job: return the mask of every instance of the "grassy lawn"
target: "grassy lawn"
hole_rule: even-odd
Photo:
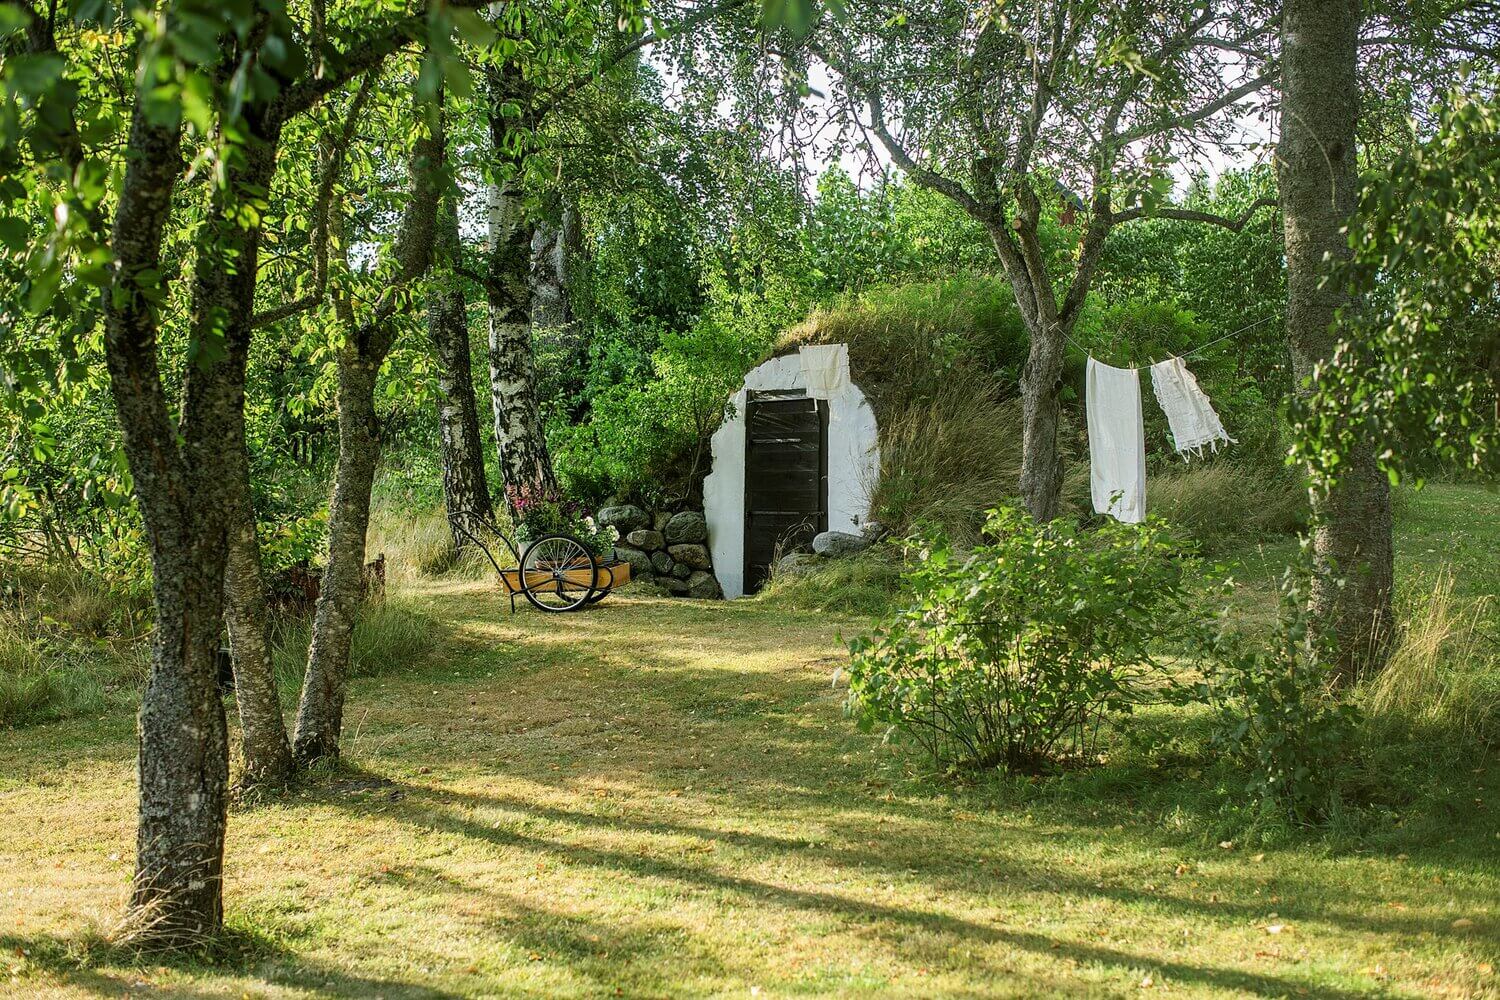
[[[920,761],[848,725],[831,674],[844,659],[838,639],[866,623],[759,602],[705,603],[614,596],[586,615],[508,614],[504,600],[484,583],[415,584],[409,593],[448,626],[437,655],[355,685],[346,717],[346,765],[285,800],[237,809],[231,819],[226,894],[234,937],[215,957],[140,964],[101,943],[128,889],[134,838],[134,732],[126,712],[0,733],[0,995],[154,995],[188,997],[1113,996],[1158,991],[1185,996],[1500,996],[1500,817],[1495,813],[1500,761],[1474,759],[1409,811],[1397,807],[1341,835],[1221,842],[1213,761],[1124,750],[1094,774],[957,787],[921,774]],[[1401,546],[1407,566],[1453,560],[1472,594],[1496,589],[1494,492],[1442,489],[1406,505]],[[1144,731],[1167,743],[1185,722],[1167,712],[1142,719]]]

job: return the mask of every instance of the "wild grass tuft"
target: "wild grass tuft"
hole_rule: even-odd
[[[883,616],[892,612],[899,602],[902,586],[902,564],[899,552],[891,546],[880,545],[851,558],[829,559],[814,568],[794,573],[775,573],[757,599],[788,609]]]
[[[1213,549],[1235,540],[1253,540],[1270,536],[1294,534],[1307,524],[1307,494],[1294,476],[1277,470],[1249,469],[1224,461],[1178,463],[1147,476],[1147,511],[1161,517],[1188,536]]]
[[[1401,632],[1384,668],[1364,684],[1361,696],[1367,713],[1378,729],[1396,726],[1451,746],[1484,747],[1500,742],[1500,656],[1497,645],[1491,598],[1464,599],[1456,594],[1453,571],[1443,566],[1434,576],[1420,575],[1409,580],[1399,596],[1398,610]]]
[[[1021,413],[1015,401],[1002,402],[977,378],[958,380],[921,402],[915,402],[891,415],[881,428],[881,477],[873,496],[876,516],[882,524],[901,534],[922,523],[939,525],[962,544],[976,541],[987,510],[1015,492],[1021,465]]]
[[[438,647],[440,627],[421,603],[393,594],[384,600],[369,603],[361,607],[352,637],[350,668],[352,677],[371,677],[414,668],[427,661]],[[294,692],[300,684],[307,660],[311,629],[310,618],[278,620],[273,629],[273,668],[284,691]]]

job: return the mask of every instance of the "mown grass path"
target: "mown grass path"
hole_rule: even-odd
[[[1500,822],[1485,794],[1500,778],[1496,763],[1476,761],[1446,816],[1399,818],[1378,841],[1334,850],[1324,840],[1275,849],[1216,844],[1204,816],[1145,804],[1137,772],[1122,773],[1088,794],[1015,786],[962,789],[912,775],[910,761],[848,725],[830,675],[843,658],[835,634],[861,625],[744,601],[733,605],[613,597],[586,615],[511,614],[486,584],[438,584],[415,591],[451,633],[432,660],[357,683],[346,720],[347,765],[284,800],[240,809],[231,817],[227,896],[236,943],[219,960],[136,964],[96,943],[125,894],[133,845],[133,731],[123,714],[0,733],[0,987],[6,995],[233,997],[1123,996],[1163,990],[1179,996],[1500,996]]]

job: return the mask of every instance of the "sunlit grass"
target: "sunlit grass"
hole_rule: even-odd
[[[832,674],[845,659],[835,638],[869,624],[854,612],[803,610],[784,598],[730,603],[635,598],[627,588],[583,615],[512,614],[490,583],[442,577],[396,587],[387,603],[430,621],[428,651],[355,680],[345,718],[346,763],[285,797],[231,815],[226,892],[232,934],[215,953],[164,963],[112,950],[105,939],[128,889],[134,840],[134,735],[128,710],[0,734],[0,995],[85,997],[137,991],[172,996],[288,997],[1115,996],[1159,991],[1184,996],[1495,996],[1500,989],[1500,833],[1493,802],[1500,772],[1492,755],[1443,765],[1419,759],[1385,771],[1386,795],[1336,831],[1231,832],[1236,775],[1206,749],[1197,715],[1150,708],[1095,768],[1034,782],[999,778],[958,786],[923,773],[919,759],[849,725]],[[1473,504],[1453,521],[1472,532]],[[1247,572],[1246,592],[1269,585]]]

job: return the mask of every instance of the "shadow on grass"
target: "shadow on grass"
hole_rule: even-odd
[[[590,866],[629,878],[666,881],[709,894],[731,893],[745,902],[835,916],[860,927],[862,932],[876,936],[896,952],[907,953],[923,946],[911,936],[924,933],[949,939],[939,951],[968,942],[1002,944],[1052,958],[1060,957],[1126,971],[1150,968],[1172,980],[1273,997],[1308,991],[1324,997],[1351,998],[1366,994],[1293,978],[1145,956],[1118,949],[1081,943],[1034,932],[987,924],[946,913],[857,899],[827,891],[790,887],[680,863],[666,858],[563,842],[485,825],[431,800],[442,795],[411,787],[406,795],[382,805],[383,812],[416,828],[448,832],[500,848],[531,850],[555,855],[570,864]],[[1049,883],[1054,890],[1085,895],[1095,891],[1053,875]],[[510,920],[498,928],[507,935],[527,933]],[[646,823],[648,829],[676,830],[672,824]],[[447,891],[468,891],[441,879]],[[929,961],[933,950],[929,949],[915,958]],[[1165,906],[1179,901],[1148,897]]]
[[[270,967],[269,980],[278,984],[311,988],[323,996],[409,998],[413,1000],[457,1000],[461,995],[415,983],[368,977],[305,960],[265,935],[232,927],[202,948],[173,952],[145,952],[114,944],[95,932],[66,938],[52,935],[0,934],[0,951],[24,958],[23,972],[28,980],[12,980],[13,987],[34,979],[33,970],[61,983],[100,995],[137,995],[146,988],[152,996],[190,999],[223,997],[224,991],[185,983],[157,982],[164,972],[186,976],[263,974]]]

